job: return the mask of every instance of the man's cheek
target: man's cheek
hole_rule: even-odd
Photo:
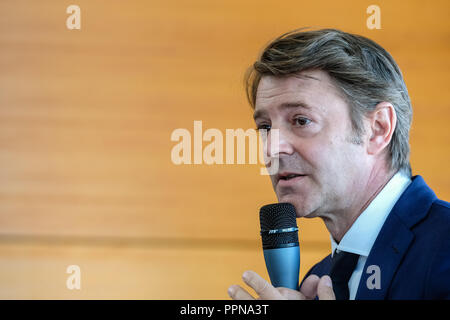
[[[274,189],[276,188],[276,176],[274,175],[270,175],[271,182]]]

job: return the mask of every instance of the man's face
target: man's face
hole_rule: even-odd
[[[330,213],[336,214],[347,209],[353,201],[358,189],[363,187],[364,173],[367,166],[367,155],[363,144],[358,145],[351,141],[354,137],[349,112],[349,107],[327,73],[319,70],[313,70],[286,77],[263,76],[258,87],[254,113],[256,125],[260,129],[279,129],[279,171],[270,177],[279,202],[291,202],[296,208],[298,217],[306,216],[310,217],[325,216]]]

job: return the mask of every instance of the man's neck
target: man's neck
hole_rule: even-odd
[[[327,228],[337,243],[339,243],[345,234],[361,214],[376,197],[395,174],[396,172],[391,172],[384,170],[374,170],[369,177],[361,195],[353,205],[346,210],[346,212],[335,216],[334,219],[324,220]]]

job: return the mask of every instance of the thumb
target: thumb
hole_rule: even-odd
[[[318,284],[317,291],[317,293],[319,300],[336,300],[335,295],[332,286],[332,282],[330,277],[326,275],[320,279],[320,280]]]

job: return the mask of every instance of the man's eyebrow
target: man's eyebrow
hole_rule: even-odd
[[[277,108],[283,109],[302,108],[308,109],[311,110],[311,107],[306,104],[302,102],[285,102],[287,103],[283,103]],[[266,112],[265,110],[259,110],[255,111],[253,116],[254,120],[263,116],[267,113]]]
[[[306,104],[302,102],[290,102],[288,103],[282,103],[279,108],[282,109],[300,108],[311,109],[311,107]]]
[[[262,117],[265,113],[266,115],[266,112],[262,110],[256,110],[253,115],[253,119],[256,120],[256,119]]]

